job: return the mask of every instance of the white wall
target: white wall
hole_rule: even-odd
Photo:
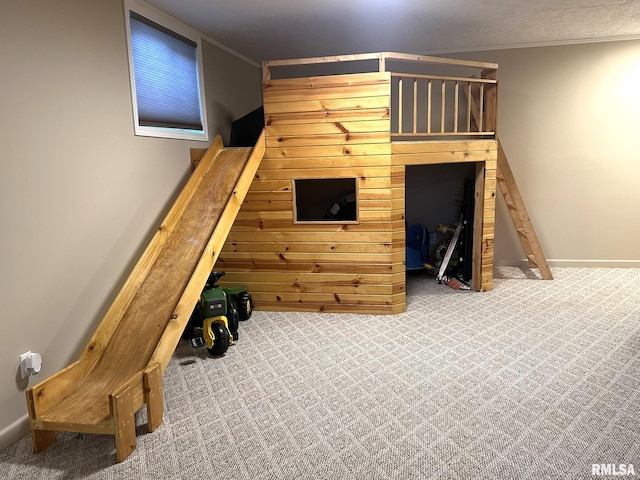
[[[24,390],[54,373],[76,359],[189,174],[189,147],[206,147],[206,143],[137,137],[133,133],[126,41],[122,2],[111,0],[69,0],[62,2],[35,0],[27,2],[4,2],[0,19],[0,62],[3,71],[0,87],[0,253],[0,302],[2,306],[0,346],[0,449],[24,432],[26,409]],[[220,132],[227,141],[231,121],[261,104],[260,69],[208,43],[203,44],[207,106],[211,138]],[[27,381],[21,381],[18,370],[18,355],[28,350],[43,354],[43,372]]]
[[[456,55],[463,58],[499,63],[499,135],[550,265],[585,265],[640,266],[640,222],[637,211],[640,188],[640,156],[636,142],[640,129],[640,41],[616,42],[478,52]],[[497,263],[517,264],[524,256],[501,196],[498,203],[495,251]]]

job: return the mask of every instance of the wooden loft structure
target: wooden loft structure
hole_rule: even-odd
[[[258,309],[281,311],[355,312],[391,315],[406,310],[405,283],[405,188],[406,166],[415,165],[469,162],[475,164],[475,194],[472,289],[480,292],[493,289],[493,252],[496,186],[498,181],[503,190],[531,264],[550,274],[527,215],[512,176],[500,175],[500,165],[507,165],[496,135],[498,85],[497,64],[393,53],[364,54],[263,62],[263,89],[266,141],[265,155],[215,267],[228,273],[222,283],[247,285]],[[305,180],[351,179],[355,185],[357,213],[350,221],[304,221],[300,215],[301,186]]]
[[[500,183],[530,261],[544,273],[548,268],[496,135],[497,65],[397,54],[375,54],[264,63],[264,105],[266,126],[253,148],[224,148],[219,136],[206,152],[192,150],[193,173],[77,361],[25,392],[34,451],[44,451],[60,431],[114,435],[117,461],[122,461],[136,448],[135,412],[146,405],[150,432],[163,421],[162,375],[213,267],[225,269],[227,283],[246,283],[260,309],[341,312],[396,313],[405,310],[405,169],[407,165],[466,162],[475,163],[474,267],[473,286],[476,290],[492,289],[493,239],[496,182]],[[298,182],[337,179],[353,185],[357,207],[352,219],[326,221],[304,216]],[[374,61],[375,71],[271,79],[270,70],[275,67],[347,62]],[[437,73],[387,70],[395,61],[405,65],[431,65],[481,70],[476,78]]]

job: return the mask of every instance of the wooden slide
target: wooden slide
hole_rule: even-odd
[[[124,285],[78,360],[48,379],[26,391],[34,452],[42,451],[55,440],[56,431],[65,431],[115,435],[117,461],[123,461],[136,447],[136,437],[134,413],[147,404],[148,430],[153,432],[163,421],[162,374],[170,359],[228,234],[264,154],[265,141],[263,132],[254,148],[223,148],[220,136],[216,139],[198,165]]]

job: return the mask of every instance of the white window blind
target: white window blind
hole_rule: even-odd
[[[131,70],[132,91],[134,98],[134,115],[136,126],[136,134],[176,138],[206,139],[206,122],[204,118],[201,85],[200,47],[192,33],[185,34],[193,38],[188,38],[182,34],[186,27],[175,28],[162,25],[158,22],[166,23],[164,18],[155,21],[158,15],[152,12],[149,18],[139,12],[138,4],[126,2],[137,7],[127,9]]]
[[[203,127],[200,108],[200,98],[196,43],[130,10],[131,50],[138,117],[138,125],[143,126],[160,127],[202,131]]]

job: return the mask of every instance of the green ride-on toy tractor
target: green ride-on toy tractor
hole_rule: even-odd
[[[238,330],[239,320],[248,320],[252,313],[252,299],[245,286],[225,288],[215,284],[226,273],[214,270],[209,276],[198,302],[195,307],[187,325],[184,336],[191,339],[191,343],[195,347],[205,346],[213,356],[222,356],[238,337]]]

